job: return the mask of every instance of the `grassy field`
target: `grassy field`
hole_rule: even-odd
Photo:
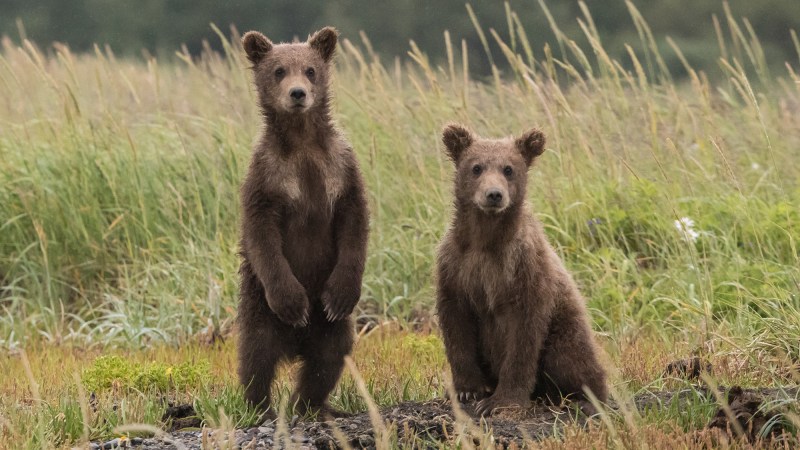
[[[504,52],[491,56],[506,69],[485,80],[470,79],[468,55],[486,51],[443,38],[449,57],[444,67],[434,67],[412,42],[409,63],[380,60],[365,37],[344,41],[339,50],[335,114],[359,156],[369,190],[372,219],[368,261],[358,323],[381,326],[356,344],[355,361],[378,405],[443,396],[447,368],[436,332],[431,278],[434,249],[450,217],[452,168],[440,146],[440,129],[447,121],[463,121],[487,137],[514,134],[535,125],[548,135],[547,150],[530,173],[529,198],[546,231],[587,297],[598,337],[606,349],[617,399],[644,390],[681,385],[662,374],[667,362],[696,354],[711,361],[716,384],[776,387],[800,383],[800,262],[797,255],[800,232],[800,80],[797,56],[782,73],[768,73],[757,38],[747,23],[728,16],[717,23],[720,46],[719,73],[708,76],[687,66],[685,74],[667,74],[647,27],[631,9],[642,39],[627,61],[610,60],[588,14],[581,19],[592,48],[579,48],[563,35],[557,48],[540,48],[527,40],[511,12],[507,31],[477,30],[484,42],[497,40]],[[66,447],[113,434],[114,426],[135,423],[159,424],[164,398],[194,402],[210,427],[251,425],[253,413],[244,408],[233,374],[235,334],[219,347],[203,345],[213,333],[231,334],[237,293],[238,190],[260,122],[248,66],[237,44],[220,33],[228,52],[191,57],[180,51],[173,61],[119,59],[99,46],[94,54],[75,55],[61,45],[45,50],[4,40],[0,57],[0,374],[0,447]],[[675,438],[688,447],[703,446],[686,433],[708,422],[714,402],[691,409],[632,417],[613,414],[591,431],[574,430],[539,445],[581,447],[630,446],[639,441],[666,448]],[[334,395],[334,404],[352,411],[366,408],[349,374]],[[123,385],[113,375],[121,366],[141,384]],[[281,377],[281,399],[289,392],[288,377]],[[784,418],[795,430],[799,422],[789,414]]]

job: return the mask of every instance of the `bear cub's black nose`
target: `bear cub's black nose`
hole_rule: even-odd
[[[486,196],[488,201],[493,205],[497,205],[498,204],[502,201],[503,195],[501,191],[497,189],[492,189],[487,192]]]
[[[296,100],[301,100],[305,98],[306,97],[306,93],[304,89],[299,88],[295,88],[290,91],[290,97]]]

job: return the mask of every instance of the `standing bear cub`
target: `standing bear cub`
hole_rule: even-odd
[[[259,32],[245,33],[242,43],[253,69],[259,104],[265,123],[262,135],[254,150],[248,173],[241,189],[242,209],[239,326],[239,376],[247,401],[270,413],[271,387],[278,363],[285,359],[299,357],[303,362],[292,400],[301,413],[317,412],[325,416],[339,415],[328,404],[327,399],[341,375],[345,356],[350,353],[354,341],[351,314],[360,297],[368,232],[368,213],[362,177],[353,150],[332,122],[330,111],[329,86],[332,62],[337,42],[337,32],[332,28],[325,28],[312,35],[307,42],[275,45]]]
[[[545,396],[554,401],[570,395],[585,402],[583,389],[588,388],[601,402],[607,399],[606,374],[599,361],[584,302],[573,280],[546,239],[541,224],[529,213],[526,199],[527,171],[534,159],[544,151],[545,137],[539,130],[532,130],[517,139],[508,138],[496,140],[482,139],[460,125],[450,125],[443,130],[443,142],[456,167],[455,184],[455,216],[438,249],[437,264],[437,310],[455,390],[461,400],[485,398],[478,403],[477,412],[482,415],[491,414],[496,408],[527,405],[532,397]]]

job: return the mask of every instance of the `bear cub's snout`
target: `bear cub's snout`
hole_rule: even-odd
[[[495,207],[500,205],[504,197],[502,191],[498,189],[491,189],[487,192],[486,196],[489,206]]]
[[[508,183],[501,174],[487,171],[475,176],[479,177],[479,186],[475,193],[473,201],[478,208],[487,213],[501,213],[509,206],[510,202],[509,188]]]
[[[290,92],[290,97],[294,100],[296,104],[301,104],[303,103],[306,96],[306,92],[304,89],[300,88],[293,88]]]

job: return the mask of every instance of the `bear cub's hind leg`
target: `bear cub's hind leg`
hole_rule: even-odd
[[[574,313],[560,316],[552,322],[550,335],[547,340],[540,365],[541,371],[541,378],[536,390],[539,395],[543,395],[556,402],[563,397],[583,403],[589,402],[584,389],[588,390],[601,402],[607,402],[608,390],[605,372],[597,356],[599,352],[590,350],[595,348],[591,330],[582,314]],[[575,355],[582,355],[576,359]]]
[[[239,368],[238,373],[240,381],[244,388],[244,396],[248,403],[254,406],[261,411],[267,413],[270,417],[274,416],[274,411],[269,410],[271,399],[271,386],[275,377],[277,366],[283,358],[282,353],[278,351],[277,342],[271,330],[263,328],[249,330],[240,334],[239,357]]]
[[[333,408],[327,401],[329,394],[333,391],[342,372],[345,364],[344,358],[349,354],[353,344],[353,323],[350,317],[333,322],[327,322],[326,318],[319,317],[311,330],[310,335],[300,350],[302,361],[296,389],[292,397],[292,403],[300,415],[317,414],[320,419],[326,420],[338,417],[346,417],[347,413]]]

